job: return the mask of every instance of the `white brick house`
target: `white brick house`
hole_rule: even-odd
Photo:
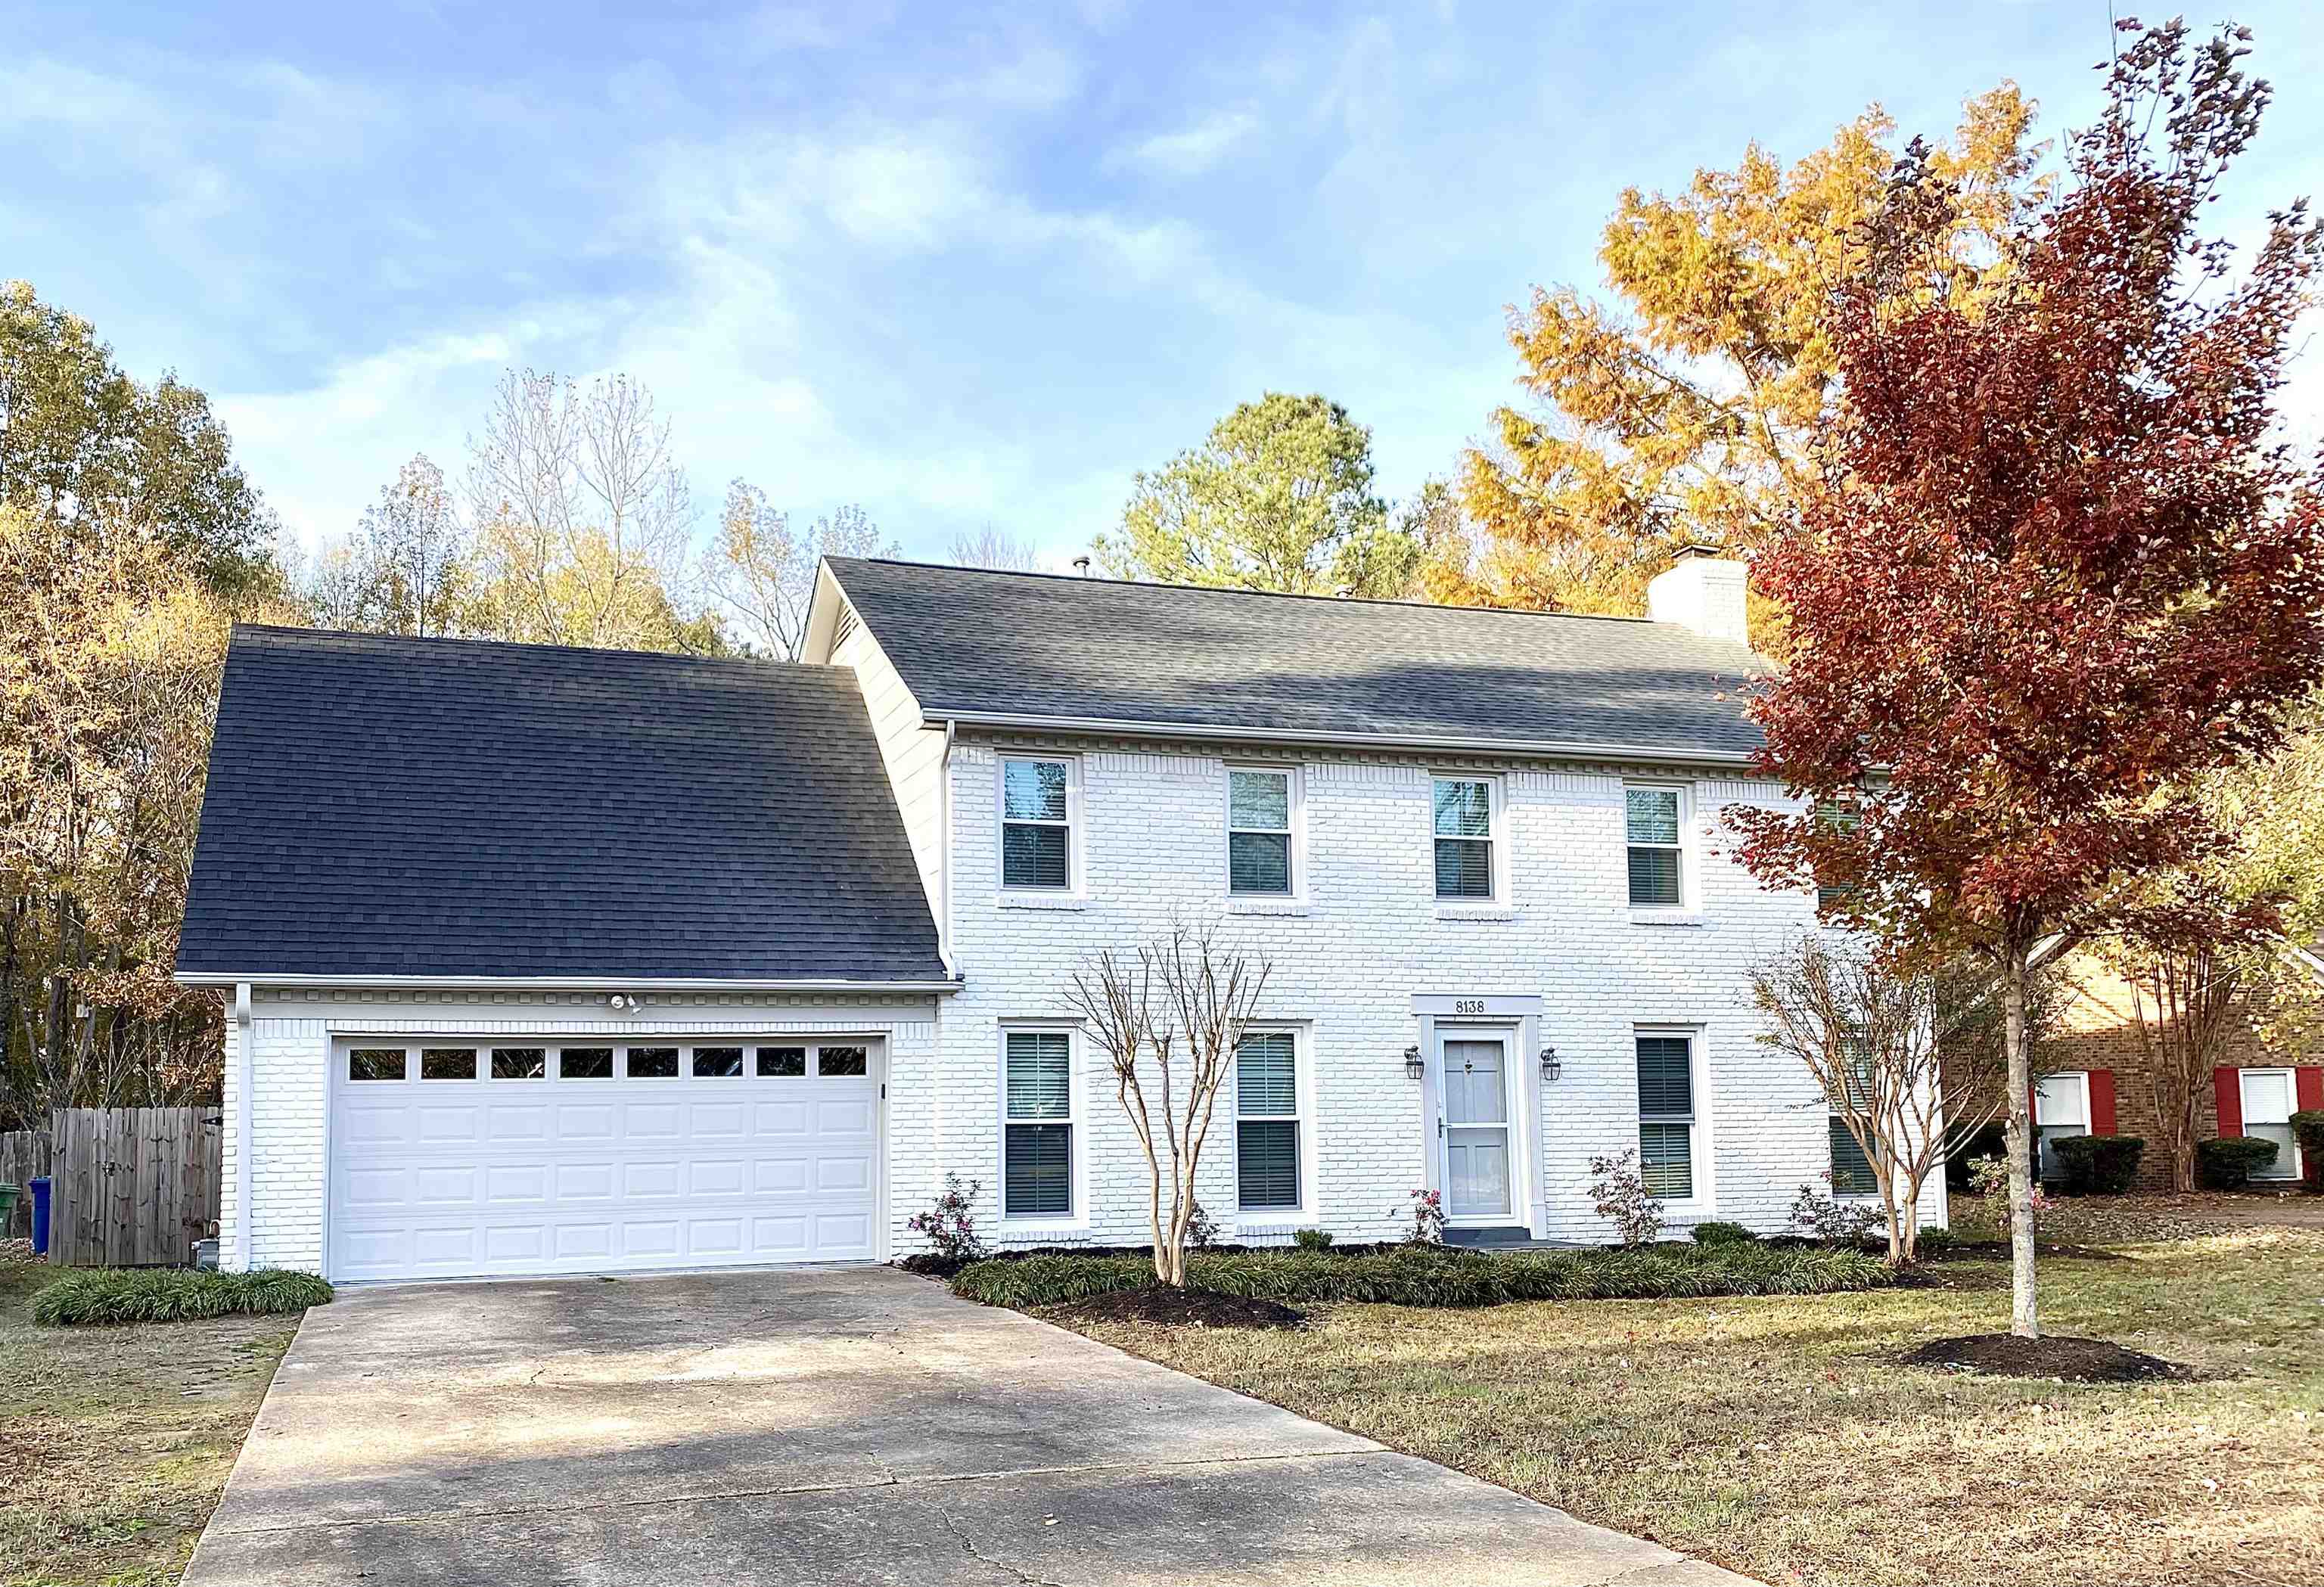
[[[984,1226],[1010,1244],[1142,1241],[1145,1169],[1104,1070],[1063,999],[1070,973],[1101,946],[1130,947],[1181,919],[1209,921],[1271,964],[1261,1019],[1205,1152],[1202,1198],[1233,1237],[1267,1241],[1309,1225],[1357,1240],[1398,1233],[1414,1188],[1436,1187],[1468,1238],[1604,1239],[1583,1189],[1592,1155],[1644,1149],[1676,1226],[1715,1217],[1779,1230],[1798,1186],[1832,1169],[1832,1133],[1812,1080],[1756,1042],[1748,967],[1814,919],[1811,897],[1763,890],[1726,855],[1720,811],[1782,796],[1747,776],[1740,568],[1696,559],[1657,581],[1653,622],[1447,611],[853,561],[825,565],[802,669],[754,668],[860,690],[855,725],[760,694],[703,730],[668,680],[728,679],[734,664],[662,660],[575,698],[600,719],[655,721],[658,746],[622,762],[617,799],[566,782],[576,747],[537,712],[481,697],[471,713],[381,707],[438,761],[474,765],[490,857],[412,880],[404,850],[372,841],[412,807],[282,798],[281,767],[362,758],[379,726],[284,728],[269,707],[313,684],[307,657],[273,685],[231,669],[180,975],[235,989],[227,1090],[226,1261],[378,1278],[896,1256],[948,1171],[981,1183]],[[586,652],[370,640],[331,662],[366,678],[459,653],[484,693],[537,701]],[[611,876],[530,847],[550,817],[621,834]],[[756,715],[777,744],[731,781],[723,751]],[[284,920],[279,883],[336,866],[301,919]],[[275,805],[270,836],[225,811],[222,800]],[[298,649],[289,635],[252,635],[236,653]],[[694,831],[696,801],[739,825]],[[721,873],[734,845],[765,858]]]

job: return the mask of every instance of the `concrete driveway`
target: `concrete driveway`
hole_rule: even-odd
[[[916,1587],[1124,1583],[1579,1584],[1735,1582],[1742,1578],[1019,1315],[956,1301],[936,1284],[883,1269],[853,1268],[659,1278],[420,1286],[354,1292],[309,1314],[280,1370],[187,1575],[188,1587],[595,1584],[909,1583]]]

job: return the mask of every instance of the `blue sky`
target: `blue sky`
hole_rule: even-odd
[[[171,367],[217,399],[246,467],[303,543],[346,530],[406,457],[424,449],[456,475],[493,381],[508,364],[642,376],[660,398],[706,520],[736,474],[806,515],[858,501],[913,554],[941,555],[956,533],[992,523],[1063,559],[1116,519],[1131,475],[1195,442],[1226,408],[1269,389],[1325,392],[1373,428],[1382,488],[1399,497],[1442,471],[1512,388],[1503,314],[1537,281],[1599,285],[1596,237],[1624,185],[1672,189],[1757,139],[1788,161],[1877,99],[1910,131],[1949,132],[1962,97],[2012,76],[2041,100],[2049,134],[2088,119],[2108,38],[2104,3],[1636,6],[1460,3],[1377,7],[1177,5],[713,6],[13,6],[0,0],[0,270],[92,319],[137,374]],[[2223,230],[2247,236],[2264,207],[2319,185],[2324,44],[2310,4],[2273,0],[2238,12],[2259,31],[2258,70],[2286,88],[2219,214]],[[2313,417],[2318,378],[2303,368],[2293,404]]]

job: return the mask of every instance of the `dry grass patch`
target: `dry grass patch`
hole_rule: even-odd
[[[2082,1386],[1978,1378],[1905,1368],[1895,1356],[1928,1340],[2006,1329],[2008,1303],[1989,1258],[1948,1263],[1960,1286],[1843,1295],[1645,1302],[1527,1303],[1458,1315],[1360,1305],[1327,1309],[1294,1335],[1087,1323],[1068,1325],[1154,1359],[1774,1582],[2324,1582],[2324,1237],[2294,1230],[2135,1247],[2121,1260],[2044,1259],[2045,1317],[2054,1330],[2105,1338],[2200,1369],[2204,1381]]]
[[[12,1587],[136,1587],[178,1582],[297,1324],[296,1316],[240,1317],[160,1324],[67,1330],[36,1327],[28,1315],[31,1295],[57,1274],[43,1265],[0,1259],[0,1582]]]

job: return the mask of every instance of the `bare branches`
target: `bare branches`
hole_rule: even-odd
[[[739,478],[731,482],[713,555],[706,567],[706,582],[714,595],[741,624],[746,643],[765,653],[795,660],[801,652],[817,567],[823,557],[864,557],[896,554],[901,549],[892,541],[883,544],[879,528],[861,507],[844,504],[807,530],[794,531],[788,513],[771,505],[764,491]]]
[[[1073,975],[1065,1001],[1080,1014],[1092,1042],[1106,1056],[1115,1080],[1117,1099],[1143,1149],[1149,1172],[1149,1217],[1157,1278],[1167,1285],[1184,1285],[1185,1243],[1195,1212],[1198,1169],[1219,1093],[1232,1074],[1237,1049],[1263,995],[1270,964],[1222,940],[1214,926],[1174,922],[1166,935],[1126,956],[1110,948],[1098,953]],[[1149,1064],[1155,1077],[1150,1093],[1143,1073]],[[1165,1205],[1166,1158],[1169,1201]]]

